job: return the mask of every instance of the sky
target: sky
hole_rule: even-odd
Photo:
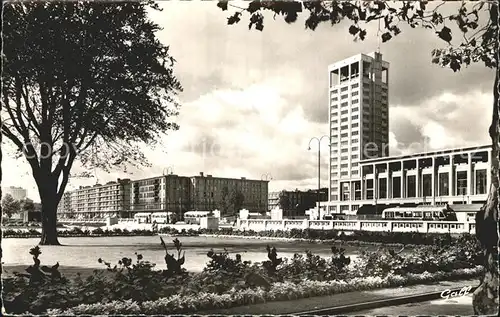
[[[127,173],[118,170],[107,173],[97,170],[91,171],[96,177],[85,179],[71,179],[67,189],[125,178],[137,179],[161,175],[165,170],[180,175],[193,176],[203,172],[214,176],[259,179],[265,174],[271,175],[270,190],[317,188],[317,144],[313,143],[308,151],[309,139],[328,133],[328,65],[356,54],[377,51],[377,24],[369,26],[367,40],[355,43],[348,32],[349,24],[321,25],[315,31],[305,30],[302,19],[293,24],[286,24],[282,19],[266,16],[263,32],[249,30],[247,19],[234,26],[226,25],[228,13],[220,10],[214,2],[160,2],[163,12],[152,12],[149,16],[163,28],[157,35],[161,42],[170,46],[170,52],[177,61],[174,70],[184,89],[179,98],[181,103],[180,114],[175,120],[181,128],[161,139],[166,148],[154,150],[145,145],[144,150],[153,166],[140,170],[130,168]],[[490,143],[487,131],[491,116],[492,92],[494,72],[479,64],[471,66],[457,73],[431,63],[431,49],[445,47],[446,43],[439,39],[433,31],[402,27],[403,33],[388,42],[379,44],[383,59],[390,63],[389,78],[390,155],[394,155]],[[26,188],[31,199],[38,200],[38,193],[27,162],[3,156],[3,186],[20,186]],[[321,146],[321,186],[328,187],[328,148],[326,142]],[[452,10],[455,3],[447,6]]]

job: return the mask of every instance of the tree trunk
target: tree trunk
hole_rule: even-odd
[[[57,198],[57,182],[53,183],[53,179],[47,178],[46,182],[42,182],[44,187],[43,189],[39,189],[40,196],[42,204],[42,213],[41,217],[42,225],[42,232],[41,239],[39,245],[60,245],[57,235],[57,207],[59,202]]]
[[[57,219],[56,215],[57,209],[57,204],[55,207],[53,203],[51,204],[42,204],[42,234],[41,238],[40,245],[61,245],[58,241],[57,232]]]
[[[473,306],[475,314],[480,315],[497,315],[499,303],[498,248],[498,219],[499,199],[498,201],[500,176],[499,171],[499,133],[500,129],[499,122],[499,112],[498,101],[499,95],[498,91],[499,87],[499,75],[497,71],[494,86],[494,98],[492,122],[489,131],[492,142],[492,166],[491,170],[492,178],[492,182],[486,203],[476,216],[476,235],[484,250],[484,265],[485,271],[481,279],[481,283],[473,295]]]

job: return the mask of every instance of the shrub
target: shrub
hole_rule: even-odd
[[[94,235],[100,235],[104,234],[104,232],[102,228],[99,227],[95,229],[92,231],[93,236]]]
[[[165,256],[165,260],[167,267],[166,274],[167,276],[184,275],[186,271],[182,266],[185,262],[185,253],[184,251],[181,258],[182,244],[177,238],[172,241],[177,252],[177,258],[170,254],[164,241],[160,236],[161,244],[165,250],[166,255]]]
[[[65,293],[65,286],[68,281],[62,277],[58,269],[60,263],[56,263],[53,267],[42,266],[38,257],[41,253],[41,249],[37,246],[30,249],[29,253],[33,256],[34,264],[30,266],[25,270],[28,274],[14,272],[15,277],[10,279],[4,280],[3,298],[5,309],[10,313],[23,313],[29,306],[31,312],[37,314],[44,312],[50,307],[56,307],[62,303],[64,304],[68,295],[67,290]]]

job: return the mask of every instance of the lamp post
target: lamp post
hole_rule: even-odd
[[[324,138],[328,138],[329,140],[329,136],[325,135],[324,135],[319,138],[317,137],[312,137],[309,142],[308,150],[311,150],[311,143],[314,139],[315,140],[318,142],[318,190],[317,194],[318,208],[318,217],[320,217],[320,187],[321,189],[320,180],[321,176],[320,172],[321,158],[321,149],[320,151],[321,146],[321,142],[323,139]]]
[[[269,173],[265,173],[261,175],[261,180],[264,181],[271,181],[272,179],[272,175]],[[259,204],[258,202],[259,208],[259,212],[260,210],[260,205],[261,201],[259,197]],[[268,211],[267,209],[266,212]],[[267,196],[267,193],[266,194]]]
[[[271,181],[272,179],[272,175],[270,173],[266,173],[261,175],[261,180],[264,181],[264,180],[267,181]]]
[[[169,166],[163,169],[163,176],[167,175],[171,175],[173,174],[173,170],[172,166]]]

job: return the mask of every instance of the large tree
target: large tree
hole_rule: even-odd
[[[74,161],[79,160],[84,167],[107,169],[128,164],[143,165],[148,163],[139,148],[140,144],[154,144],[159,134],[178,127],[168,118],[177,115],[178,106],[174,95],[182,89],[173,72],[174,61],[167,48],[154,36],[159,27],[148,19],[147,10],[153,2],[10,2],[3,6],[2,95],[2,135],[12,141],[19,156],[24,156],[30,167],[39,192],[42,205],[42,231],[41,244],[58,244],[56,225],[56,208],[65,190]]]
[[[221,198],[219,202],[217,207],[219,208],[221,212],[221,216],[228,216],[230,208],[230,194],[229,189],[227,186],[223,186],[221,190]]]
[[[6,216],[9,220],[12,216],[20,212],[21,208],[21,206],[20,201],[14,199],[10,194],[6,194],[2,199],[1,204],[2,210],[2,214]]]
[[[245,198],[244,194],[237,188],[233,188],[230,195],[229,199],[230,203],[230,211],[232,211],[232,215],[237,217],[243,205]]]
[[[285,190],[282,190],[279,194],[278,199],[278,203],[279,207],[282,211],[283,212],[283,216],[288,215],[289,212],[291,207],[291,203],[289,195]]]
[[[496,70],[493,92],[492,119],[489,129],[493,149],[492,182],[487,201],[476,217],[476,235],[484,249],[485,272],[481,284],[474,294],[473,302],[475,313],[483,315],[496,314],[498,310],[498,229],[499,154],[500,139],[499,110],[498,104],[500,84],[498,67],[499,55],[498,45],[499,41],[499,7],[497,1],[474,1],[458,3],[458,11],[445,15],[442,9],[443,2],[428,4],[428,1],[397,1],[393,2],[373,1],[309,1],[305,2],[293,1],[252,1],[240,8],[226,1],[220,1],[217,5],[223,10],[232,10],[227,22],[231,25],[240,22],[244,14],[249,15],[249,27],[262,31],[264,27],[264,13],[269,12],[275,16],[282,16],[288,24],[297,21],[299,15],[307,15],[305,22],[305,29],[315,30],[320,23],[335,25],[343,21],[351,24],[348,31],[356,40],[364,40],[367,35],[365,27],[367,23],[378,22],[382,31],[378,35],[384,43],[403,31],[397,26],[404,22],[412,28],[421,27],[429,30],[448,44],[446,48],[432,50],[432,62],[457,71],[472,63],[481,63],[486,67]],[[452,31],[450,24],[456,25],[456,31]]]

